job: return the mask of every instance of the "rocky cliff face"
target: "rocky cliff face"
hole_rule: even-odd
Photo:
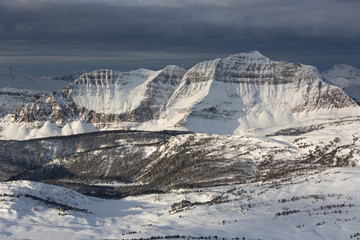
[[[298,119],[301,113],[315,111],[321,109],[336,109],[356,106],[355,102],[340,89],[323,82],[320,73],[313,67],[295,63],[273,61],[256,52],[233,55],[223,59],[217,59],[200,63],[187,71],[177,66],[169,66],[159,71],[153,71],[142,69],[135,71],[123,73],[110,70],[101,70],[84,74],[66,88],[42,97],[38,100],[16,110],[13,115],[7,117],[3,122],[26,123],[30,128],[37,124],[38,129],[45,121],[56,125],[60,130],[69,123],[79,120],[86,123],[90,123],[98,128],[155,130],[168,129],[186,129],[196,132],[205,132],[225,134],[231,134],[236,133],[242,129],[277,126]]]

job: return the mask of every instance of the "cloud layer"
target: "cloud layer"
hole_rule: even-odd
[[[209,0],[109,0],[105,1],[85,0],[2,0],[0,4],[0,63],[33,60],[40,61],[66,62],[117,61],[171,61],[184,62],[215,57],[243,51],[257,49],[272,57],[286,57],[290,56],[302,58],[309,54],[317,58],[322,55],[359,60],[360,20],[360,0],[300,0],[296,1],[280,0],[225,0],[221,1]]]

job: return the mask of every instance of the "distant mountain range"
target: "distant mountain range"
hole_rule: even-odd
[[[9,68],[4,68],[0,69],[0,88],[4,88],[6,87],[8,88],[23,89],[41,91],[53,91],[61,89],[69,84],[68,78],[53,78],[47,77],[42,79],[34,77],[28,74],[22,72],[11,67],[7,67]]]
[[[341,64],[340,65],[336,65],[334,66],[330,69],[323,72],[322,71],[322,75],[325,81],[331,84],[338,86],[359,104],[360,104],[360,69],[354,67],[349,65]]]
[[[61,81],[70,82],[70,83],[77,79],[82,75],[89,71],[83,70],[81,71],[79,71],[71,73],[67,75],[61,76],[43,76],[39,77],[39,79],[44,80],[52,80]]]
[[[23,107],[26,103],[33,102],[40,98],[43,95],[48,93],[52,91],[60,90],[68,85],[85,72],[78,72],[70,74],[66,76],[58,77],[53,77],[49,76],[36,78],[11,67],[0,69],[0,118],[11,112],[18,107]]]
[[[50,129],[49,136],[63,134],[71,127],[72,122],[79,121],[83,124],[92,125],[91,129],[118,129],[159,130],[172,129],[221,134],[236,134],[245,129],[256,128],[274,127],[305,119],[307,115],[321,110],[325,111],[341,109],[357,106],[355,102],[339,88],[324,82],[321,75],[314,67],[295,63],[273,61],[256,51],[247,53],[236,54],[225,58],[202,62],[188,70],[175,66],[168,66],[162,70],[154,71],[144,69],[128,72],[119,72],[111,70],[101,70],[85,73],[65,88],[42,96],[35,101],[30,102],[2,120],[3,124],[22,124],[32,136],[36,136],[35,130],[43,125]],[[19,134],[4,132],[3,136],[15,136]]]

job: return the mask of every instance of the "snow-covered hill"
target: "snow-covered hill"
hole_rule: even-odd
[[[340,65],[336,65],[334,66],[330,69],[323,72],[322,73],[323,78],[328,82],[339,87],[359,104],[360,104],[360,69],[354,67],[349,65],[342,64]]]
[[[2,131],[2,139],[14,139],[14,135],[21,139],[36,137],[37,130],[45,126],[53,130],[48,136],[61,134],[65,126],[75,121],[91,124],[100,130],[113,129],[124,129],[157,130],[172,129],[221,134],[238,134],[247,129],[273,127],[305,120],[310,116],[324,118],[328,117],[353,115],[357,107],[356,103],[339,88],[323,82],[320,73],[313,67],[296,63],[290,63],[273,61],[256,52],[237,54],[226,58],[203,62],[196,65],[188,71],[176,66],[170,66],[158,71],[141,69],[125,73],[108,70],[100,70],[84,74],[72,84],[60,91],[47,95],[0,120],[2,127],[13,131]],[[20,127],[31,135],[24,135],[12,132]]]
[[[356,239],[360,237],[359,225],[360,195],[359,189],[360,181],[360,168],[335,168],[299,177],[253,184],[240,184],[198,189],[181,189],[162,194],[152,194],[129,197],[118,200],[107,200],[88,197],[65,188],[27,181],[20,181],[0,183],[0,238],[5,239],[42,239],[46,238],[57,239],[124,239],[169,238],[173,239],[186,238],[194,239],[207,237],[233,239],[344,239]]]

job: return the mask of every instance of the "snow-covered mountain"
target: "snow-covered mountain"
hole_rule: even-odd
[[[354,102],[339,89],[324,83],[318,71],[314,67],[296,63],[292,63],[272,61],[255,51],[250,53],[233,55],[224,59],[218,59],[201,63],[192,68],[185,74],[179,87],[168,103],[165,114],[168,118],[177,119],[173,122],[181,123],[189,129],[196,131],[225,134],[237,133],[240,129],[271,127],[285,124],[299,119],[299,115],[322,109],[334,109],[354,106]]]
[[[360,104],[360,69],[354,67],[349,65],[341,64],[340,65],[336,65],[329,69],[323,72],[322,73],[323,78],[328,82],[339,87],[359,104]]]
[[[279,62],[273,61],[255,51],[248,53],[236,54],[223,59],[217,59],[200,63],[187,71],[177,66],[170,66],[158,71],[154,71],[142,69],[125,73],[108,70],[99,70],[84,74],[72,84],[62,90],[47,95],[8,116],[2,120],[2,125],[9,129],[24,128],[32,134],[23,137],[36,136],[35,131],[47,122],[54,130],[49,135],[56,135],[63,132],[63,128],[75,121],[91,124],[98,129],[129,129],[152,130],[177,129],[220,134],[236,134],[246,129],[255,128],[273,127],[306,119],[310,116],[333,117],[335,112],[341,109],[357,107],[356,103],[339,88],[323,82],[320,73],[313,67],[296,63]],[[21,135],[4,131],[3,138]]]

